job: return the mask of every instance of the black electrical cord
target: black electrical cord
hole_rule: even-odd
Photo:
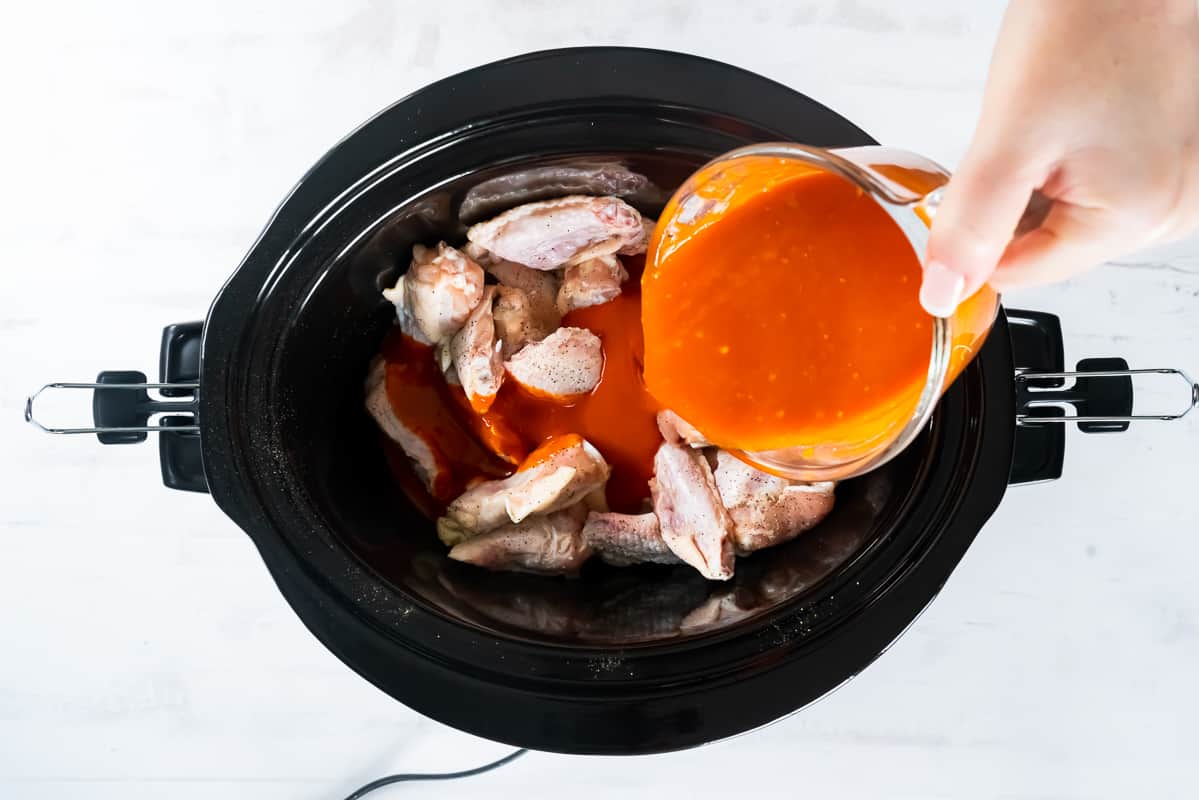
[[[527,753],[528,749],[519,749],[498,760],[472,769],[450,773],[422,773],[394,774],[377,779],[366,784],[350,794],[345,800],[359,800],[372,791],[392,784],[404,782],[435,781],[448,780],[469,777],[491,771],[514,761]]]

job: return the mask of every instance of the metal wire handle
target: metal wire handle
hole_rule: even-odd
[[[198,433],[200,429],[197,424],[172,426],[164,425],[88,427],[84,428],[53,428],[45,426],[34,417],[33,406],[38,397],[48,389],[132,390],[165,389],[178,389],[195,391],[199,390],[199,383],[103,383],[57,382],[44,385],[26,399],[24,416],[26,421],[46,433],[55,434],[111,434],[168,432],[177,433]],[[153,413],[190,412],[194,410],[194,399],[180,402],[154,401]]]
[[[1141,414],[1102,416],[1074,415],[1047,417],[1034,416],[1026,413],[1017,413],[1017,422],[1054,423],[1092,423],[1146,421],[1171,421],[1180,419],[1186,416],[1199,405],[1199,385],[1183,370],[1171,368],[1131,369],[1098,371],[1016,372],[1015,379],[1017,384],[1024,384],[1035,397],[1037,387],[1027,387],[1028,381],[1047,379],[1064,379],[1118,377],[1131,377],[1141,375],[1168,375],[1177,376],[1187,385],[1191,395],[1188,406],[1176,414]],[[1031,396],[1023,406],[1028,409],[1042,407],[1060,407],[1064,404],[1060,400],[1037,400]]]

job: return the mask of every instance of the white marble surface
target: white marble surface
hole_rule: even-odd
[[[27,391],[49,379],[87,379],[102,367],[154,370],[158,332],[164,323],[197,318],[293,181],[342,134],[410,90],[466,67],[524,51],[571,44],[637,44],[692,51],[747,67],[801,89],[846,114],[882,140],[955,164],[970,132],[1002,3],[952,0],[694,3],[644,0],[393,3],[268,2],[24,3],[6,7],[0,29],[3,173],[0,213],[0,798],[330,798],[386,770],[468,767],[505,751],[419,718],[352,674],[307,633],[276,591],[247,539],[208,499],[161,489],[154,447],[99,448],[93,440],[43,437],[19,421]],[[1199,417],[1172,426],[1145,425],[1121,437],[1069,437],[1065,478],[1054,484],[1012,491],[929,612],[873,667],[825,701],[764,731],[689,753],[624,760],[533,755],[499,773],[462,784],[409,786],[382,796],[487,798],[653,796],[681,787],[695,800],[736,796],[1012,800],[1191,796],[1198,727],[1199,595],[1193,576],[1199,559]],[[1065,320],[1069,357],[1122,354],[1135,364],[1199,367],[1199,245],[1194,241],[1101,270],[1069,285],[1010,298],[1011,303],[1058,312]]]

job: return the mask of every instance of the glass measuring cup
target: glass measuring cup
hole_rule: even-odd
[[[674,195],[661,216],[647,258],[646,276],[664,268],[672,253],[725,214],[785,181],[814,172],[831,173],[849,182],[886,212],[923,268],[930,222],[940,199],[940,188],[949,180],[948,172],[928,159],[909,152],[883,147],[865,147],[831,150],[785,143],[746,146],[713,160],[692,175]],[[926,425],[940,397],[982,345],[1000,307],[997,294],[986,287],[967,299],[950,318],[928,318],[931,332],[924,383],[877,411],[826,424],[817,436],[774,449],[749,451],[736,448],[736,442],[715,442],[756,467],[794,479],[812,481],[845,479],[878,467],[902,451]],[[702,420],[688,420],[703,433]],[[912,283],[913,298],[918,284]]]

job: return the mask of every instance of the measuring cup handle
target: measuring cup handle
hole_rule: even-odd
[[[1048,214],[1053,202],[1051,198],[1036,190],[1032,194],[1026,207],[1014,230],[1014,235],[1021,235],[1035,229],[1040,226]],[[924,218],[930,222],[934,219],[944,196],[945,186],[941,186],[926,194],[916,203],[915,208]]]

